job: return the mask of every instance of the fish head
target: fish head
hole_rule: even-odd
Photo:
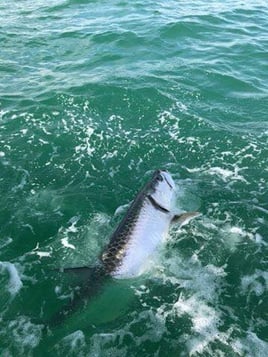
[[[152,191],[151,195],[156,202],[161,206],[167,210],[170,211],[172,208],[174,204],[175,193],[176,187],[175,189],[175,184],[170,173],[165,170],[157,170],[153,175],[151,183],[151,187]]]

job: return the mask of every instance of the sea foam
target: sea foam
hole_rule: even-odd
[[[15,265],[9,262],[0,262],[0,271],[1,273],[5,271],[7,271],[9,275],[9,279],[7,287],[8,290],[11,295],[14,296],[19,292],[23,285],[19,272]]]

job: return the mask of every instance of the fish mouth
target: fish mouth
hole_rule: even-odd
[[[170,175],[167,170],[163,169],[161,170],[159,170],[159,172],[166,182],[171,189],[174,189],[175,187],[172,181],[173,181]]]

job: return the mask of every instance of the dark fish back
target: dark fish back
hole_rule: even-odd
[[[138,219],[141,210],[144,204],[149,190],[151,185],[151,181],[144,186],[144,187],[137,195],[129,208],[126,213],[124,217],[112,235],[109,243],[107,247],[101,257],[101,260],[107,272],[108,273],[112,273],[120,264],[125,254],[126,249],[125,248],[131,238],[131,234]]]

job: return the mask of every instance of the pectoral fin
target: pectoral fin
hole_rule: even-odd
[[[185,225],[186,224],[192,219],[196,217],[202,215],[200,214],[202,213],[194,211],[196,212],[187,212],[179,214],[176,214],[173,216],[172,223],[177,223],[181,225]]]

